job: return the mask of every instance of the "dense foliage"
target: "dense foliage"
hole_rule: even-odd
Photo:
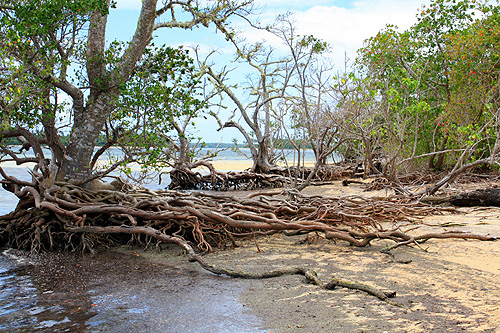
[[[391,160],[412,160],[422,168],[416,156],[426,156],[430,168],[439,169],[457,162],[463,163],[487,158],[496,154],[495,145],[498,130],[499,88],[498,7],[484,2],[435,0],[428,8],[423,8],[418,17],[418,22],[407,31],[399,32],[395,26],[388,26],[366,42],[365,47],[361,49],[358,61],[362,72],[370,81],[370,88],[377,96],[377,106],[370,121],[380,123],[380,129],[370,138],[376,142],[383,154]],[[474,147],[463,156],[468,147]]]
[[[175,156],[178,148],[175,142],[183,140],[187,133],[179,127],[185,125],[193,125],[193,120],[206,106],[206,102],[198,88],[201,82],[199,72],[194,66],[194,61],[183,47],[173,48],[167,46],[157,47],[153,45],[145,50],[143,56],[130,80],[124,85],[118,102],[105,128],[108,141],[121,147],[124,152],[141,165],[144,171],[154,169],[159,171],[166,166],[172,166],[175,158],[188,159],[188,156]]]
[[[110,0],[73,1],[65,0],[19,1],[1,0],[0,5],[0,111],[2,119],[1,139],[7,144],[20,141],[26,149],[33,149],[43,178],[56,178],[60,180],[70,180],[83,184],[133,161],[149,165],[148,170],[171,164],[173,158],[188,158],[188,154],[181,154],[186,143],[178,143],[187,138],[186,128],[205,106],[205,101],[198,94],[200,79],[185,49],[165,46],[155,47],[152,43],[153,31],[160,29],[191,28],[201,25],[208,27],[212,21],[223,28],[230,17],[250,13],[247,9],[251,2],[218,1],[203,3],[185,1],[159,3],[155,0],[143,0],[135,34],[127,43],[114,41],[114,36],[106,37],[107,16],[114,3]],[[97,159],[112,145],[121,146],[123,153],[100,173]],[[1,149],[5,155],[3,159],[15,159],[20,164],[28,161],[18,159],[18,154],[4,145]],[[48,160],[41,148],[43,144],[51,150],[52,160]],[[175,7],[182,11],[182,22],[174,14]],[[99,142],[103,145],[101,149],[94,149]]]

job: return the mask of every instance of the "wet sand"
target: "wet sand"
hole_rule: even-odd
[[[161,254],[150,250],[139,255],[131,247],[112,250],[102,249],[95,255],[86,255],[66,253],[60,254],[50,253],[39,255],[28,255],[19,251],[9,250],[4,254],[0,276],[0,332],[183,332],[267,332],[263,328],[263,322],[258,316],[248,313],[238,298],[245,287],[240,281],[203,272],[196,266],[187,264],[180,250],[174,247],[167,247]],[[149,260],[149,254],[153,254],[158,260]],[[170,254],[169,258],[165,257],[166,252]],[[9,264],[5,264],[6,257]]]
[[[431,332],[500,332],[500,242],[484,242],[472,240],[431,240],[419,247],[401,247],[393,251],[398,260],[412,260],[409,264],[394,263],[388,255],[379,252],[387,245],[392,245],[390,241],[375,241],[371,247],[355,248],[344,242],[333,243],[317,235],[287,237],[280,234],[257,239],[260,253],[253,240],[240,241],[240,247],[210,254],[205,258],[210,262],[235,269],[262,271],[283,267],[304,266],[315,270],[325,282],[333,276],[347,280],[362,282],[386,290],[398,292],[395,301],[405,305],[409,309],[402,309],[385,303],[365,293],[339,288],[333,291],[326,291],[307,283],[302,276],[288,276],[263,280],[241,281],[244,291],[238,296],[247,313],[261,318],[263,327],[274,332]],[[425,218],[416,233],[454,231],[463,231],[500,236],[500,208],[461,208],[462,214],[431,216]],[[392,194],[384,191],[363,192],[360,185],[345,187],[335,184],[319,187],[311,187],[305,190],[306,194],[341,195],[360,195],[382,196]],[[171,262],[169,258],[150,252],[139,254],[157,262]],[[179,266],[189,270],[196,264],[179,262]]]

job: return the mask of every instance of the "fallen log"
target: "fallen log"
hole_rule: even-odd
[[[439,196],[433,197],[425,197],[420,200],[425,203],[438,204],[442,204],[447,203],[459,207],[489,206],[500,207],[500,188],[488,188],[486,189],[478,189],[478,190],[440,197]]]
[[[500,207],[500,188],[488,188],[486,189],[481,189],[469,192],[462,193],[451,197],[449,202],[455,206],[469,207],[474,206],[493,206]]]

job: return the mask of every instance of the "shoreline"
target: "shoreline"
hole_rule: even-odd
[[[364,283],[387,291],[396,291],[397,295],[394,300],[407,306],[409,310],[394,307],[362,292],[339,288],[332,291],[323,290],[307,283],[302,276],[285,276],[261,280],[244,280],[242,285],[244,289],[239,298],[248,313],[261,319],[267,329],[277,332],[307,332],[320,331],[343,332],[455,332],[459,330],[470,332],[497,332],[500,328],[500,248],[499,242],[453,239],[431,239],[419,247],[413,246],[400,247],[392,252],[398,260],[412,260],[407,264],[397,263],[380,251],[392,243],[386,240],[373,242],[372,246],[360,248],[353,247],[342,241],[333,242],[311,232],[308,236],[285,236],[281,234],[237,241],[239,247],[214,252],[206,256],[206,260],[213,264],[237,270],[262,272],[271,269],[301,266],[315,270],[324,282],[333,276],[346,280]],[[457,231],[472,232],[500,237],[500,208],[496,207],[459,208],[460,214],[431,215],[421,220],[415,233]],[[342,187],[340,181],[332,185],[307,188],[304,192],[309,195],[321,194],[326,196],[367,195],[359,184]],[[171,265],[215,277],[212,273],[204,271],[196,264],[186,262],[184,257],[166,257],[163,253],[137,251],[137,254],[155,262]],[[383,196],[392,194],[383,190],[370,192],[369,196]]]
[[[105,328],[115,331],[136,325],[144,312],[133,313],[128,311],[144,311],[164,303],[161,321],[176,323],[169,328],[182,330],[185,321],[202,325],[204,316],[196,316],[202,323],[192,320],[198,311],[212,310],[211,319],[230,320],[223,314],[228,311],[239,318],[251,318],[252,324],[245,332],[310,332],[315,331],[348,332],[432,332],[445,333],[460,330],[471,332],[497,332],[500,328],[500,247],[498,242],[474,241],[451,239],[431,239],[420,247],[412,246],[400,247],[393,251],[398,260],[412,260],[409,264],[396,263],[380,251],[391,243],[387,241],[374,241],[372,246],[361,248],[352,247],[341,241],[334,242],[324,239],[321,234],[312,234],[288,237],[280,234],[237,241],[239,247],[214,252],[205,257],[209,263],[238,270],[257,271],[287,267],[301,266],[315,270],[324,282],[333,277],[355,282],[360,282],[385,290],[398,292],[395,301],[404,304],[409,310],[397,308],[364,293],[340,288],[328,292],[307,283],[302,276],[286,276],[262,280],[240,280],[215,275],[204,270],[195,263],[189,263],[178,247],[168,244],[160,253],[153,248],[147,251],[142,248],[125,246],[111,250],[122,255],[104,254],[121,265],[122,275],[114,275],[108,267],[115,269],[114,261],[95,261],[91,255],[82,256],[88,270],[82,270],[70,262],[61,261],[55,270],[60,273],[66,270],[70,280],[74,269],[86,283],[90,269],[98,270],[90,287],[96,285],[93,292],[107,302],[84,303],[90,311],[97,311],[96,318],[114,318],[113,311],[121,311],[118,317],[125,321]],[[433,215],[414,222],[420,228],[412,233],[456,231],[472,232],[500,237],[500,208],[496,207],[459,208],[460,214]],[[393,192],[384,190],[364,192],[361,184],[343,186],[339,180],[328,185],[308,187],[302,192],[307,195],[338,196],[388,196]],[[188,310],[174,313],[182,319],[169,318],[172,305]],[[48,281],[60,279],[49,272],[43,273]],[[65,290],[61,295],[61,303],[70,298]],[[247,195],[251,191],[237,191],[234,195]],[[97,268],[96,262],[105,263],[105,269]],[[182,302],[175,299],[179,291],[183,295]],[[108,300],[121,306],[114,308],[107,304]],[[39,278],[38,271],[30,272],[35,280]],[[149,275],[148,267],[154,268],[155,274]],[[99,284],[99,278],[109,282]],[[178,281],[177,273],[183,277]],[[220,299],[213,295],[223,295]]]
[[[500,289],[500,264],[497,259],[498,244],[494,242],[451,240],[432,240],[427,242],[428,252],[412,247],[400,248],[394,252],[398,259],[411,260],[407,265],[395,263],[387,256],[379,252],[390,242],[380,241],[367,248],[352,248],[341,242],[335,243],[312,236],[310,242],[304,241],[307,237],[276,235],[257,238],[258,250],[253,239],[238,241],[240,247],[208,254],[206,260],[212,264],[239,270],[261,272],[271,269],[299,266],[310,268],[318,272],[320,279],[327,280],[333,276],[350,281],[363,283],[389,291],[396,291],[397,295],[394,300],[407,306],[409,310],[394,307],[362,292],[339,288],[332,291],[323,290],[309,283],[301,276],[287,276],[258,280],[239,280],[243,289],[239,295],[239,300],[246,310],[245,314],[261,318],[264,328],[274,332],[311,332],[315,331],[346,332],[453,332],[460,330],[471,332],[494,332],[500,328]],[[155,263],[176,267],[180,270],[193,271],[204,276],[218,277],[204,270],[195,263],[188,263],[184,256],[170,252],[142,251],[135,248],[119,250],[128,253],[134,253]],[[474,261],[488,262],[483,267],[475,265]],[[496,228],[500,229],[500,225],[497,221]]]

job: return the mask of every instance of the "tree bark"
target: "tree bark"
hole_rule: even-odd
[[[72,179],[78,182],[84,180],[90,176],[91,171],[91,162],[96,141],[100,134],[108,117],[112,111],[119,96],[119,85],[127,81],[135,68],[135,64],[140,60],[145,49],[151,40],[156,16],[156,8],[157,0],[143,0],[138,25],[131,42],[117,65],[117,69],[112,71],[107,70],[104,58],[105,42],[105,35],[107,20],[107,16],[97,11],[91,16],[88,36],[87,49],[87,73],[91,89],[87,104],[84,105],[82,91],[76,92],[72,95],[73,101],[74,122],[66,150],[66,155],[61,167],[61,171],[57,178],[62,179]]]
[[[256,158],[254,158],[254,162],[251,170],[256,173],[261,173],[265,174],[269,173],[269,172],[272,167],[272,166],[269,161],[269,152],[266,140],[263,138],[258,144],[257,151],[256,150],[257,154]]]
[[[461,206],[465,207],[476,206],[493,206],[500,207],[500,188],[488,188],[486,189],[480,189],[472,192],[468,192],[452,196],[449,200],[450,203],[455,206]]]
[[[99,136],[107,118],[113,107],[113,102],[119,95],[115,93],[113,97],[103,92],[95,103],[86,107],[85,113],[83,116],[83,121],[74,124],[66,150],[66,156],[61,169],[62,173],[58,178],[62,178],[83,180],[89,176],[91,172],[91,161],[96,141]]]
[[[443,167],[444,163],[445,153],[441,151],[443,151],[445,150],[447,141],[448,141],[449,136],[447,134],[443,139],[440,149],[441,152],[437,154],[437,161],[434,165],[435,170],[441,170]]]

